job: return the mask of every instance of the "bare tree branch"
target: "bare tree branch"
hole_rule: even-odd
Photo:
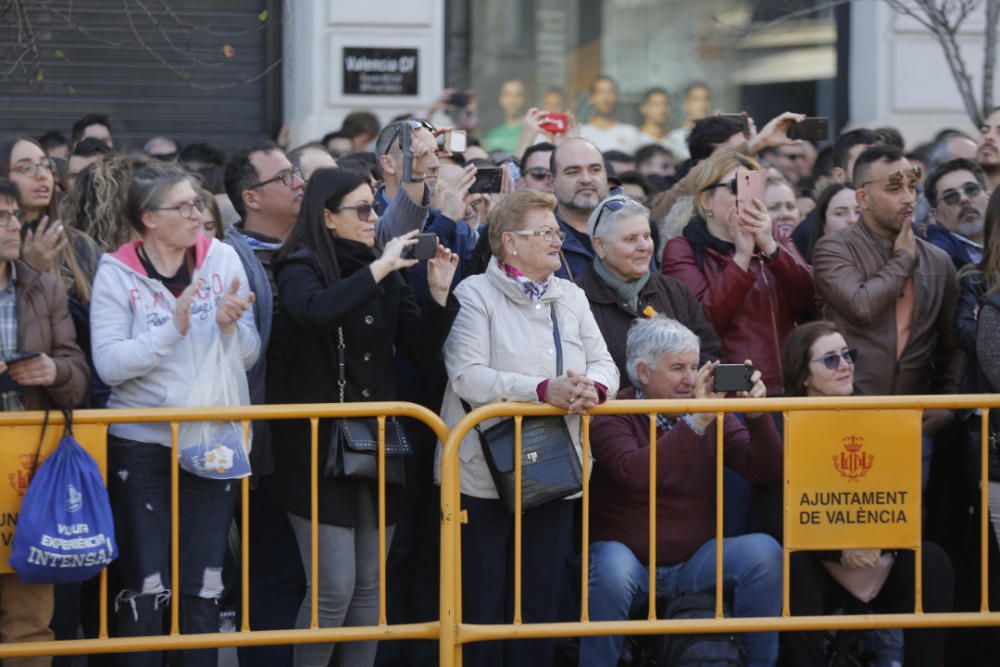
[[[997,53],[997,30],[1000,23],[1000,0],[987,0],[986,9],[986,17],[984,29],[984,56],[983,79],[982,111],[983,117],[988,116],[994,106],[994,76]]]

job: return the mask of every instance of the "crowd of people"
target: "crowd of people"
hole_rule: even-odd
[[[893,128],[853,128],[819,144],[788,138],[803,116],[789,111],[757,127],[752,116],[712,113],[708,86],[694,84],[685,91],[686,126],[668,131],[670,96],[663,88],[647,91],[640,105],[641,127],[616,120],[616,82],[602,75],[590,86],[591,119],[580,124],[555,92],[527,111],[523,82],[505,82],[498,98],[506,122],[477,140],[476,96],[447,90],[424,118],[406,114],[383,127],[371,112],[352,112],[338,131],[293,149],[260,139],[227,156],[212,145],[152,137],[138,150],[122,150],[108,116],[87,115],[70,132],[0,138],[0,360],[11,381],[0,395],[4,409],[189,407],[193,383],[211,375],[245,376],[251,404],[413,401],[428,406],[452,427],[475,407],[509,400],[563,408],[573,451],[581,458],[581,414],[609,400],[636,399],[935,394],[1000,391],[1000,107],[991,113],[976,137],[945,129],[928,144],[910,148]],[[219,632],[225,609],[248,615],[253,630],[309,628],[315,586],[320,627],[372,626],[379,622],[379,499],[375,482],[346,475],[335,460],[338,423],[319,421],[318,582],[311,579],[310,424],[302,419],[253,422],[250,505],[250,609],[240,609],[232,536],[240,485],[186,468],[180,472],[180,590],[170,590],[170,426],[147,423],[113,424],[108,435],[108,482],[120,554],[109,573],[114,636],[160,635],[176,603],[183,633]],[[644,414],[593,417],[590,514],[581,518],[578,493],[533,506],[522,513],[522,621],[572,620],[580,616],[580,525],[589,521],[589,619],[622,620],[646,613],[652,566],[657,598],[666,601],[715,589],[715,432],[723,429],[725,446],[723,583],[729,614],[771,617],[782,614],[781,484],[782,422],[767,414],[730,414],[720,423],[709,413],[656,415],[657,525],[649,534],[650,422]],[[981,420],[974,411],[923,411],[923,610],[979,610],[978,469]],[[404,623],[436,619],[441,444],[426,426],[400,420],[413,452],[385,494],[389,622]],[[513,616],[514,517],[501,497],[482,439],[472,430],[460,445],[463,621],[508,624]],[[850,647],[843,632],[751,633],[740,638],[747,665],[823,665],[844,650],[876,667],[988,663],[1000,640],[993,630],[908,629],[861,632]],[[793,554],[789,583],[791,615],[913,611],[914,552],[858,549]],[[95,635],[97,586],[30,585],[0,574],[0,640],[8,643]],[[622,636],[466,643],[466,665],[640,665],[642,646]],[[366,642],[240,647],[240,665],[437,665],[435,642]],[[990,448],[990,553],[1000,555],[1000,457]],[[719,362],[751,366],[748,391],[715,391],[714,374]],[[162,665],[160,652],[88,657],[89,664]],[[763,171],[766,184],[761,197],[738,206],[738,176]],[[216,665],[216,649],[183,651],[183,665]],[[453,128],[468,131],[465,151],[448,150],[442,139]],[[474,192],[478,174],[500,168],[496,187]],[[413,256],[421,233],[436,237],[426,259]],[[1000,578],[990,573],[990,597],[1000,599]],[[50,658],[25,658],[9,664],[50,665]]]

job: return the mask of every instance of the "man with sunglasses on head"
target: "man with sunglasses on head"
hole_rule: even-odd
[[[968,264],[981,262],[983,251],[984,221],[989,195],[986,186],[986,177],[983,170],[975,163],[962,157],[947,162],[938,167],[926,180],[924,194],[931,208],[931,214],[934,222],[926,227],[926,240],[945,251],[951,258],[957,270]]]
[[[870,395],[956,393],[961,380],[962,362],[954,329],[955,309],[959,296],[955,268],[946,252],[914,235],[913,220],[919,169],[910,164],[899,149],[886,144],[867,148],[855,161],[853,176],[862,222],[820,239],[814,250],[814,279],[820,315],[838,324],[851,347],[856,347],[863,362],[856,367],[855,386],[861,394]],[[926,483],[930,460],[930,437],[952,421],[954,414],[947,410],[924,410],[923,422],[925,438],[923,479]]]
[[[283,362],[281,351],[286,342],[271,329],[278,303],[271,262],[294,226],[304,193],[305,181],[281,149],[268,140],[239,150],[227,163],[224,177],[226,191],[241,219],[226,230],[225,241],[235,249],[247,274],[250,290],[257,296],[253,305],[255,323],[261,338],[261,353],[248,374],[251,403],[258,404],[283,402],[280,388],[266,384],[268,367],[280,366]],[[288,629],[293,627],[305,588],[305,581],[294,536],[286,514],[276,501],[273,489],[274,464],[269,423],[254,420],[251,460],[254,477],[251,485],[249,545],[251,567],[250,624],[258,629]],[[290,646],[240,647],[239,652],[240,665],[291,665],[292,653]]]

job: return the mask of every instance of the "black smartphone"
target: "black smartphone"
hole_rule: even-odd
[[[422,233],[415,236],[417,243],[413,246],[411,246],[413,257],[419,260],[426,260],[434,257],[436,253],[437,241],[437,235],[433,233]]]
[[[754,369],[744,364],[720,364],[714,368],[714,376],[713,391],[718,392],[733,392],[748,391],[752,388],[751,378]]]
[[[41,352],[23,352],[21,353],[17,353],[7,358],[3,359],[4,363],[9,367],[18,363],[40,356]]]
[[[451,94],[447,101],[448,105],[459,108],[464,108],[468,106],[470,102],[470,96],[465,92],[458,91]]]
[[[829,138],[829,118],[825,117],[807,117],[803,121],[791,125],[787,133],[788,139],[799,139],[815,141],[825,140]]]
[[[470,194],[480,194],[499,193],[501,189],[503,177],[503,170],[499,167],[485,167],[477,169],[475,180],[469,191]]]

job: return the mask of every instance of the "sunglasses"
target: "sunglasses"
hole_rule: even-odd
[[[599,211],[592,230],[591,231],[592,236],[597,229],[605,210],[609,210],[612,212],[616,212],[622,209],[628,200],[628,198],[623,196],[619,196],[606,199],[599,204]]]
[[[830,370],[834,370],[838,368],[842,359],[848,365],[854,365],[858,357],[858,352],[856,348],[849,348],[839,353],[835,352],[828,353],[817,359],[812,359],[811,362],[822,362],[825,367]]]
[[[527,176],[530,176],[537,179],[544,179],[550,176],[550,171],[543,167],[536,167],[525,170],[524,174]]]
[[[737,180],[734,178],[728,181],[712,185],[705,188],[706,191],[717,188],[723,187],[727,188],[732,195],[735,196],[737,195]]]
[[[941,193],[940,198],[942,201],[950,206],[954,206],[960,203],[962,194],[971,199],[980,195],[983,191],[982,186],[975,182],[967,182],[962,186],[961,190],[955,189],[950,189]]]
[[[373,204],[367,203],[364,203],[353,206],[344,206],[331,210],[331,212],[336,213],[346,210],[354,210],[359,220],[363,222],[369,220],[370,217],[373,210]]]
[[[883,179],[875,179],[867,181],[861,184],[860,187],[865,187],[870,184],[878,182],[885,182],[891,186],[898,186],[902,184],[904,180],[908,181],[909,185],[914,186],[920,178],[923,172],[921,166],[913,166],[908,169],[898,169],[891,172]]]
[[[389,136],[382,154],[387,154],[399,138],[402,128],[407,125],[414,131],[424,128],[433,133],[437,132],[437,128],[429,122],[425,120],[418,120],[410,119],[398,123]]]

